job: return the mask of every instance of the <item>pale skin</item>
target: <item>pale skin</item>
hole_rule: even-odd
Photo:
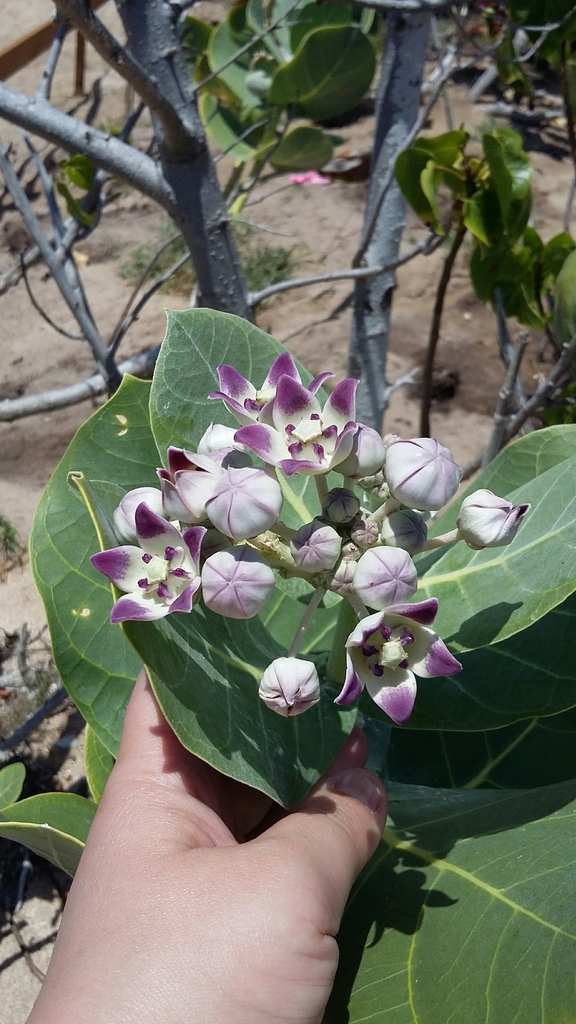
[[[386,818],[386,795],[379,780],[361,767],[367,758],[364,736],[356,729],[322,780],[292,813],[285,815],[264,796],[221,775],[184,750],[162,717],[144,673],[140,675],[127,711],[119,757],[107,785],[69,897],[48,974],[27,1024],[268,1024],[316,1024],[320,1021],[334,980],[338,955],[335,937],[352,883],[376,848]]]

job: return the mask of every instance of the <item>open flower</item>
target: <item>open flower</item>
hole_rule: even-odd
[[[171,612],[188,612],[192,610],[193,598],[200,586],[199,557],[201,543],[206,530],[201,527],[191,527],[182,534],[177,528],[158,515],[143,502],[135,511],[135,523],[139,547],[126,545],[99,552],[91,557],[92,564],[125,593],[114,605],[110,617],[112,623],[128,620],[150,621],[162,618]]]
[[[491,547],[503,546],[511,543],[524,517],[530,509],[529,503],[515,506],[505,499],[499,497],[487,489],[479,489],[467,497],[462,503],[457,520],[457,525],[461,536],[470,547],[476,550]]]
[[[171,446],[167,449],[168,469],[158,468],[157,472],[161,483],[163,504],[170,518],[189,523],[201,523],[207,518],[205,506],[207,501],[213,494],[218,483],[224,472],[221,466],[207,454],[199,454]]]
[[[274,660],[263,673],[259,689],[259,696],[270,709],[285,717],[294,716],[302,713],[320,701],[320,684],[316,667],[312,662],[292,657],[281,657]]]
[[[460,671],[462,666],[450,653],[444,643],[430,627],[437,615],[438,603],[434,597],[419,603],[396,605],[362,619],[347,639],[347,668],[344,686],[335,703],[345,705],[357,699],[365,686],[373,701],[395,722],[400,725],[407,720],[413,709],[417,687],[415,675],[426,677],[450,675]]]
[[[113,517],[117,539],[129,543],[134,543],[138,540],[135,522],[135,513],[139,505],[144,502],[157,514],[165,518],[166,516],[162,498],[162,493],[159,489],[145,486],[133,489],[127,492],[113,513]]]
[[[272,425],[260,422],[241,427],[235,434],[236,441],[246,445],[268,464],[278,466],[289,476],[297,472],[305,474],[326,474],[350,453],[357,425],[354,421],[357,380],[350,378],[338,383],[322,409],[315,395],[291,377],[284,375],[278,381],[275,398],[271,409]]]
[[[240,424],[246,424],[259,421],[271,422],[271,406],[276,394],[278,382],[283,375],[301,384],[301,378],[290,352],[283,352],[274,361],[260,389],[258,389],[233,367],[227,364],[220,365],[217,369],[220,386],[220,391],[211,392],[208,397],[212,399],[221,399],[228,410]],[[318,375],[307,388],[314,395],[324,381],[333,375],[329,372]]]

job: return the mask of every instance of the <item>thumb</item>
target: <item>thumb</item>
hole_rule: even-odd
[[[316,894],[324,915],[320,926],[326,934],[336,934],[348,895],[356,877],[376,850],[387,817],[387,797],[384,787],[377,777],[364,769],[354,768],[330,777],[317,786],[293,812],[273,825],[257,842],[276,842],[307,872],[312,889]]]

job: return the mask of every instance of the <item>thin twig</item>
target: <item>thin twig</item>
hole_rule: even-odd
[[[160,245],[150,257],[137,280],[120,316],[115,326],[110,335],[108,347],[113,353],[117,350],[119,342],[115,344],[115,339],[131,309],[132,304],[146,280],[152,268],[160,256],[171,243],[177,239],[182,237],[182,232],[178,231],[172,235]]]
[[[72,340],[84,340],[84,334],[81,332],[71,332],[57,324],[42,307],[35,297],[31,287],[24,260],[21,257],[21,272],[28,296],[33,307],[39,314],[55,331]]]
[[[255,306],[273,295],[297,288],[339,280],[368,278],[387,273],[401,266],[420,254],[428,255],[436,249],[443,241],[443,237],[431,234],[415,245],[408,251],[391,264],[384,267],[356,267],[333,271],[317,275],[279,282],[257,292],[249,293],[249,304]]]
[[[436,350],[439,338],[441,322],[446,292],[456,257],[464,239],[467,228],[462,224],[456,232],[451,248],[445,260],[437,291],[433,313],[425,363],[422,375],[422,390],[420,428],[421,436],[430,437],[430,412],[432,400],[434,363]]]
[[[126,333],[130,327],[138,317],[139,313],[152,296],[161,288],[163,284],[167,283],[174,275],[191,257],[190,251],[181,256],[164,274],[159,277],[143,296],[126,318],[117,333],[110,345],[110,351],[115,352]]]
[[[41,80],[36,91],[36,96],[41,99],[50,100],[52,85],[55,72],[62,50],[63,44],[69,29],[69,26],[65,21],[59,28],[51,44],[48,56]]]
[[[511,401],[514,394],[522,359],[529,341],[529,336],[527,332],[522,332],[510,358],[503,383],[499,393],[498,401],[494,415],[492,432],[482,458],[482,467],[488,465],[496,456],[502,448],[506,426],[509,421]]]
[[[45,974],[35,963],[18,926],[11,916],[9,926],[24,957],[26,964],[33,975],[42,983],[45,979]]]
[[[572,211],[574,200],[576,193],[576,173],[571,185],[567,199],[563,221],[563,230],[568,233],[570,233]]]
[[[295,238],[296,236],[293,232],[289,232],[275,229],[263,224],[235,217],[233,219],[233,223],[247,226],[269,233],[273,235],[291,238]]]
[[[6,739],[0,743],[0,763],[9,759],[11,755],[10,752],[44,721],[46,718],[55,713],[60,706],[66,699],[68,695],[63,687],[58,689],[40,709],[36,712],[21,726],[16,730]]]
[[[508,369],[515,357],[515,349],[510,336],[504,306],[502,291],[500,287],[494,288],[494,306],[498,329],[498,339],[500,355],[505,367]],[[516,408],[521,408],[526,399],[526,397],[520,377],[516,374],[514,385],[514,393]],[[530,425],[530,430],[533,429]]]

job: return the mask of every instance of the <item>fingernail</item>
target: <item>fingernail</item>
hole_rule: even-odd
[[[381,787],[371,774],[357,769],[352,769],[328,782],[328,786],[334,791],[353,797],[365,805],[371,812],[376,813],[380,811],[384,804],[384,797]]]

